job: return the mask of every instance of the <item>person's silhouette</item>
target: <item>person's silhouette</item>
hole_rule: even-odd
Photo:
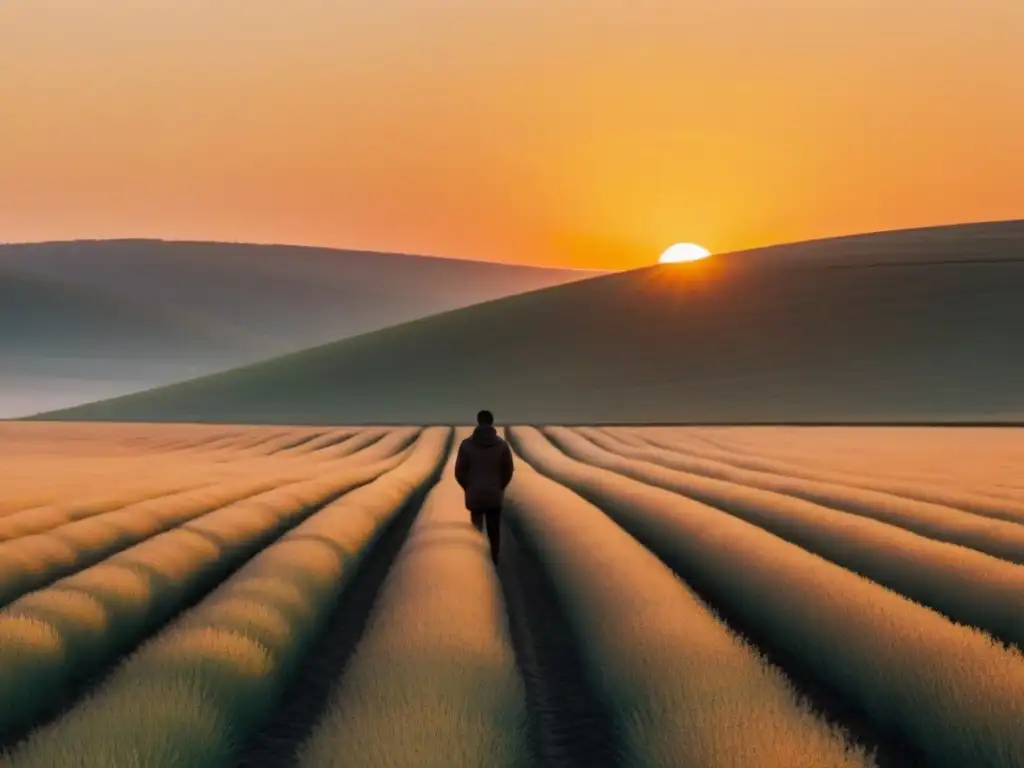
[[[505,489],[511,481],[514,471],[513,459],[510,447],[497,433],[493,425],[493,416],[487,409],[477,413],[477,426],[471,436],[462,441],[458,450],[455,467],[455,478],[465,492],[465,504],[470,514],[472,525],[482,532],[486,521],[486,532],[489,540],[493,562],[497,565],[500,539],[500,521]]]

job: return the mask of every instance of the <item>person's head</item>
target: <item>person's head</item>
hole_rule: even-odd
[[[477,415],[477,424],[481,426],[492,426],[494,422],[493,414],[487,410],[480,410]]]

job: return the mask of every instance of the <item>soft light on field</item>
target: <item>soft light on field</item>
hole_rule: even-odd
[[[659,263],[663,264],[695,261],[706,258],[711,255],[709,251],[701,246],[694,243],[676,243],[665,250],[659,258]]]
[[[1005,768],[1024,752],[1024,634],[1018,597],[1024,590],[1024,429],[955,427],[510,427],[505,432],[520,458],[507,498],[511,548],[501,547],[508,604],[483,533],[472,529],[454,473],[455,451],[469,428],[206,427],[0,422],[0,455],[7,473],[0,492],[0,768],[100,765],[262,765],[268,749],[304,768],[368,765],[512,766],[527,763],[536,704],[522,681],[538,682],[552,714],[540,731],[545,739],[558,728],[572,749],[615,749],[630,766],[741,765],[846,768],[927,763],[931,768]],[[838,703],[857,703],[859,720],[821,718],[822,697],[800,693],[791,675],[805,669],[829,684]],[[359,608],[369,561],[383,580],[357,644],[331,617]],[[697,282],[720,271],[716,264],[656,271],[670,282]],[[798,657],[770,665],[761,656],[764,643],[799,649]],[[403,541],[380,548],[399,518],[411,524]],[[622,724],[605,740],[585,702],[598,702],[597,721]],[[752,631],[741,637],[720,612]],[[565,629],[572,642],[544,645]],[[897,727],[908,747],[886,741]],[[282,706],[285,689],[300,693]],[[329,679],[329,692],[309,682]]]

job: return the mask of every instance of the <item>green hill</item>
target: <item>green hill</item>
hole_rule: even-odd
[[[40,416],[47,419],[311,423],[462,423],[481,407],[491,408],[504,423],[755,423],[1024,421],[1024,221],[871,234],[716,256],[702,262],[654,267],[568,284],[472,306],[185,383]]]

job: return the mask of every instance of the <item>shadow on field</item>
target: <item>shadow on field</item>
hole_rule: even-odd
[[[314,731],[364,632],[381,588],[391,567],[403,545],[424,499],[437,480],[435,475],[421,487],[372,544],[359,564],[351,580],[340,596],[330,618],[278,702],[273,714],[239,750],[234,765],[238,768],[290,768],[296,765],[298,750]],[[343,552],[346,558],[353,553]]]
[[[619,764],[610,717],[588,683],[579,655],[579,647],[548,584],[546,573],[533,554],[520,546],[513,532],[503,523],[498,571],[508,614],[510,634],[518,665],[524,680],[530,724],[533,765],[555,768],[610,768]]]

